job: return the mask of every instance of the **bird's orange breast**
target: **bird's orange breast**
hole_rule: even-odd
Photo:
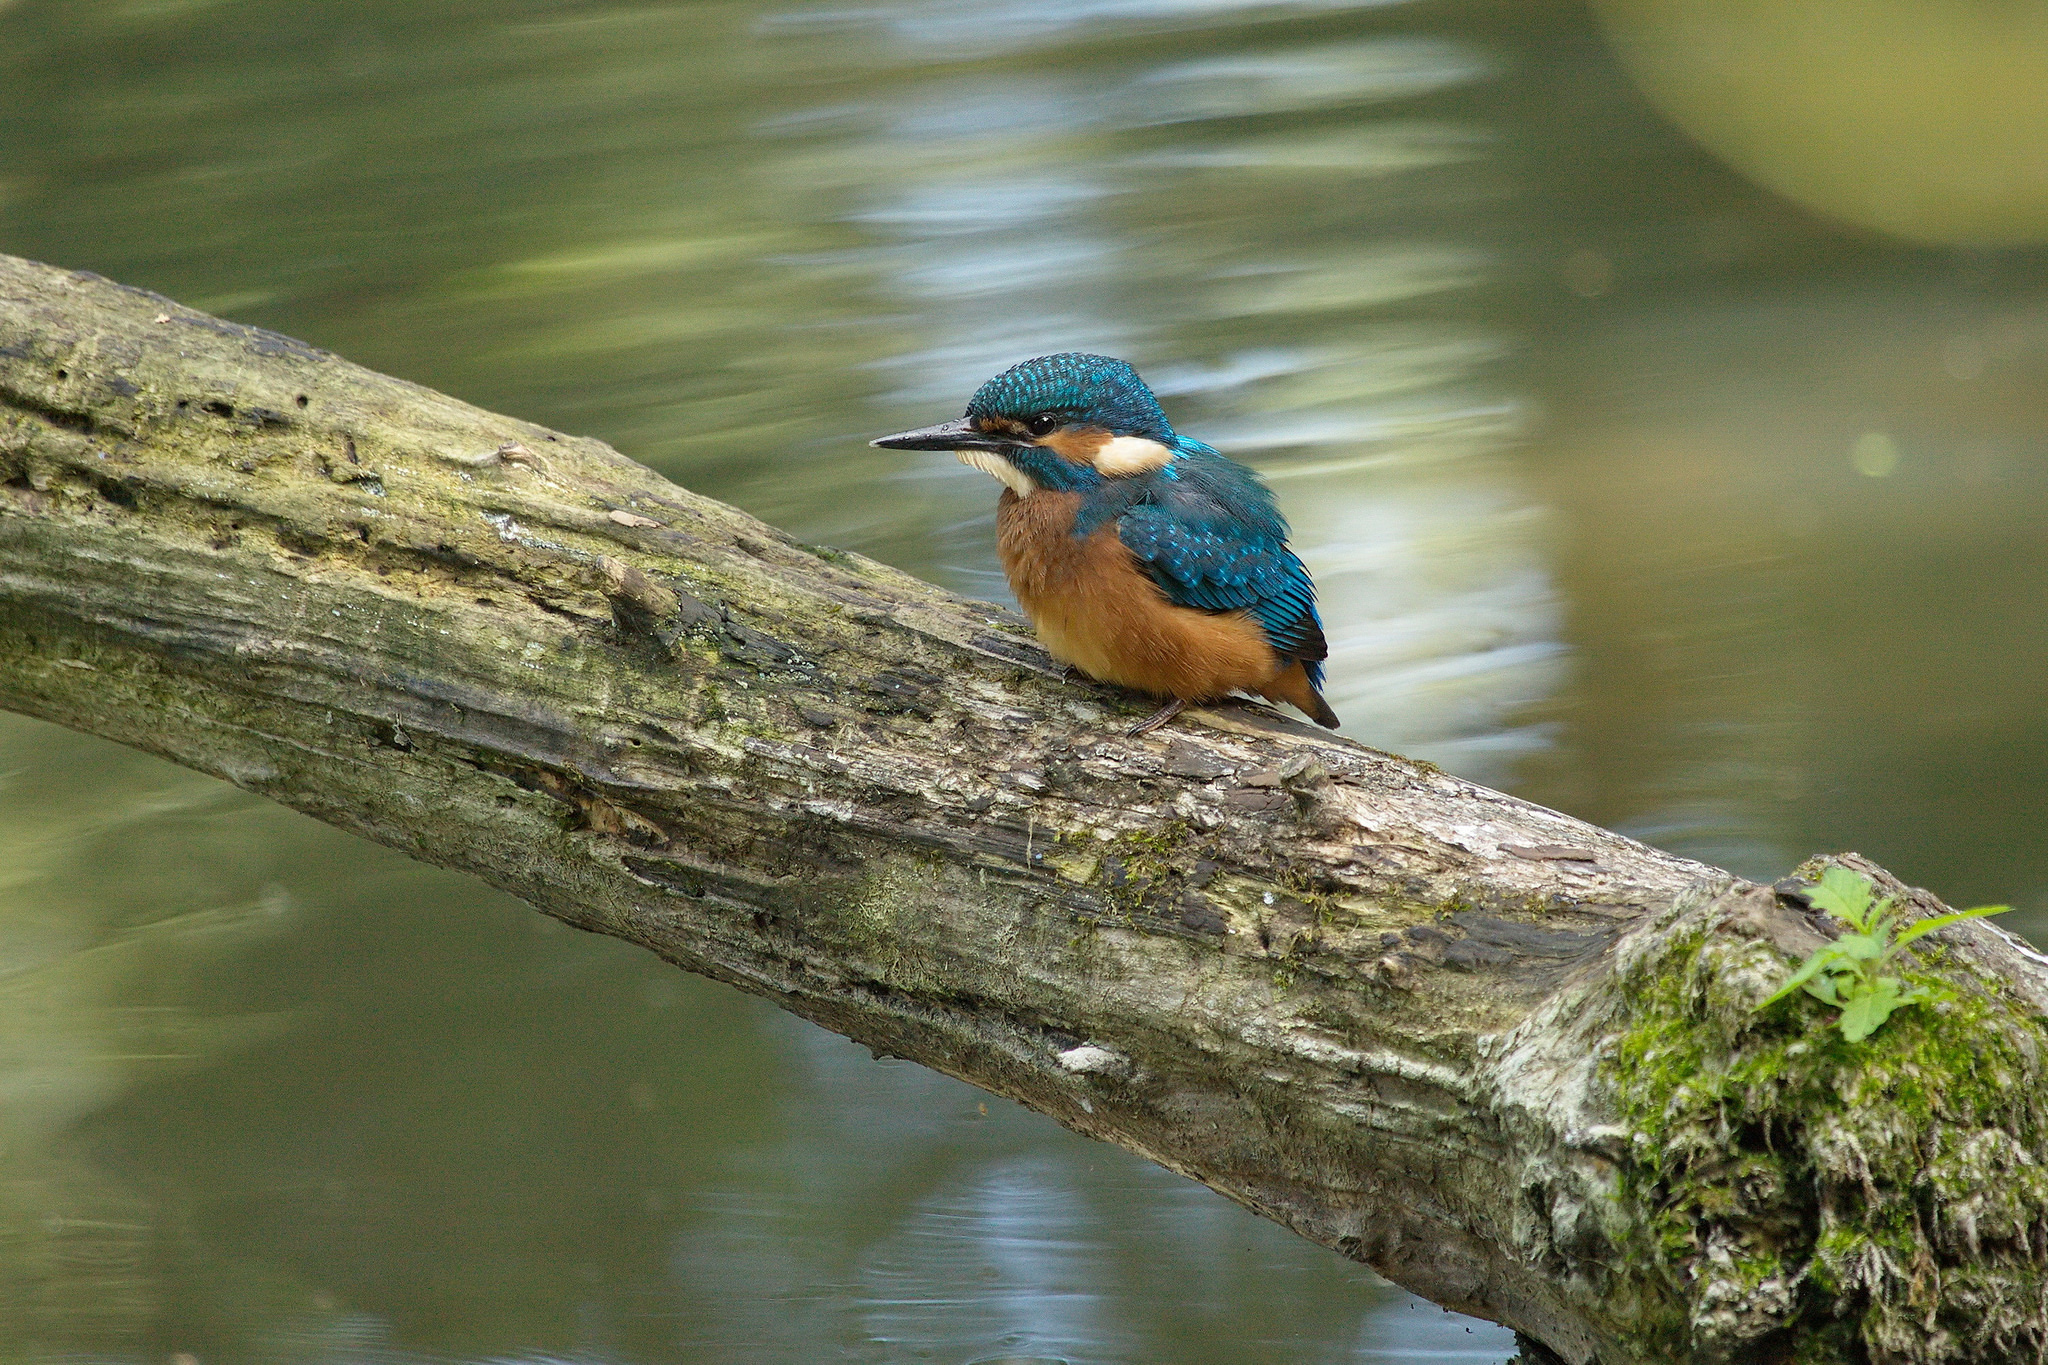
[[[1212,613],[1173,604],[1119,538],[1113,521],[1081,539],[1071,534],[1082,495],[1041,489],[1023,498],[1006,489],[998,508],[998,550],[1006,577],[1045,646],[1056,657],[1095,678],[1158,696],[1197,700],[1219,698],[1235,689],[1260,690],[1282,672],[1282,664],[1256,621],[1244,613]]]

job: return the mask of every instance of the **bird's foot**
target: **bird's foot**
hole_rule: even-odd
[[[1128,737],[1137,737],[1150,732],[1165,724],[1180,713],[1186,706],[1185,700],[1177,698],[1160,708],[1150,716],[1130,728],[1127,732]]]
[[[1072,664],[1068,664],[1063,666],[1059,681],[1064,685],[1084,681],[1092,681],[1087,674]]]

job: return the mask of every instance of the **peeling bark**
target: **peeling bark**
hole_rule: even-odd
[[[0,256],[0,705],[164,754],[432,863],[463,869],[570,923],[630,940],[887,1053],[918,1060],[1177,1170],[1444,1305],[1509,1324],[1568,1360],[2031,1360],[2048,1340],[2048,1197],[2040,1075],[2048,960],[1984,922],[1935,934],[1916,965],[1955,998],[1904,1012],[1860,1048],[1843,1044],[1811,1000],[1753,1012],[1829,927],[1798,900],[1442,773],[1242,706],[1195,711],[1162,734],[1123,736],[1141,701],[1063,681],[1017,619],[857,556],[808,545],[667,482],[602,445],[482,411],[277,335],[221,321],[112,282]]]

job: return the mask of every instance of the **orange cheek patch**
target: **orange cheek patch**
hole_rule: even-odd
[[[1093,466],[1095,453],[1110,442],[1111,436],[1107,430],[1091,426],[1068,426],[1037,439],[1037,444],[1052,451],[1073,464]]]
[[[1162,468],[1173,460],[1173,452],[1163,444],[1143,437],[1115,436],[1104,428],[1092,426],[1070,426],[1037,439],[1037,444],[1056,453],[1071,463],[1091,467],[1108,477],[1126,477]]]

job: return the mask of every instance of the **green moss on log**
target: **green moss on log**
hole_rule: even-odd
[[[1803,996],[1792,1007],[1756,1012],[1791,970],[1770,944],[1700,928],[1618,979],[1629,1023],[1603,1070],[1632,1140],[1619,1185],[1638,1273],[1660,1278],[1649,1296],[1688,1306],[1687,1315],[1644,1328],[1645,1346],[1714,1358],[1935,1362],[2034,1358],[2045,1346],[2038,1309],[2048,1291],[2048,1174],[2034,1154],[2048,1148],[2040,1059],[2031,1044],[2040,1023],[1997,987],[1951,967],[1944,979],[1972,983],[1952,1000],[1902,1011],[1864,1043],[1845,1043],[1824,1006]]]

